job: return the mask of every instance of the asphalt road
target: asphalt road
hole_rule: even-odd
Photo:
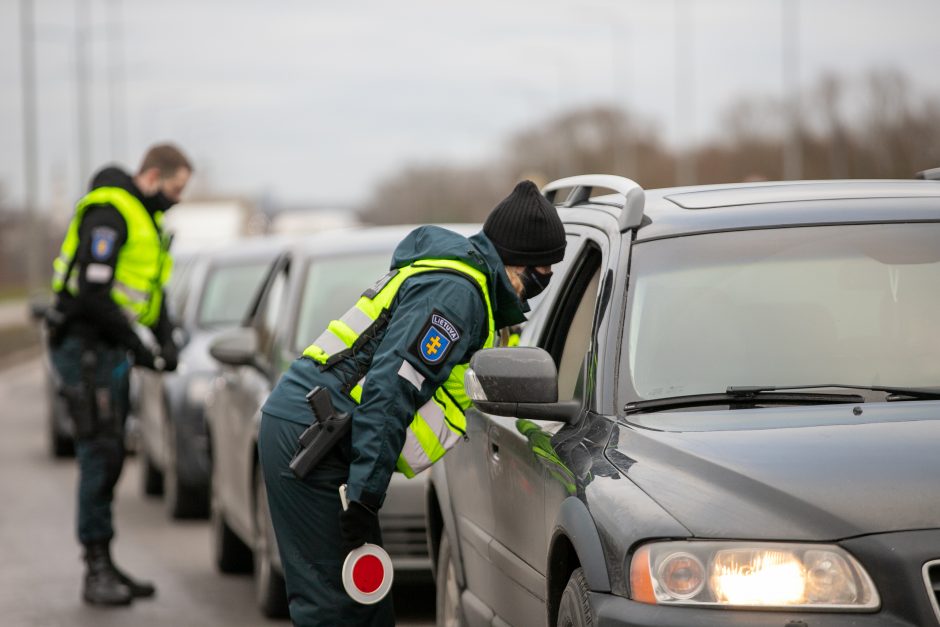
[[[288,625],[288,621],[266,621],[255,607],[251,576],[222,576],[213,569],[209,551],[209,532],[207,522],[169,523],[160,502],[140,495],[137,460],[129,458],[119,485],[115,516],[118,536],[112,547],[117,563],[133,575],[153,580],[159,589],[155,599],[135,602],[130,608],[102,609],[83,605],[80,595],[83,566],[80,549],[74,537],[76,465],[73,459],[54,461],[48,456],[44,437],[45,409],[40,362],[36,359],[0,371],[0,623],[5,627],[82,627],[182,625],[189,627],[236,627],[252,625]],[[434,624],[433,586],[415,586],[395,589],[399,625],[422,626]]]

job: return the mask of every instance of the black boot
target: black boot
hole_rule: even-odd
[[[149,582],[136,580],[132,578],[116,566],[111,559],[109,554],[109,561],[111,568],[117,579],[129,589],[133,598],[144,598],[154,596],[156,591],[155,586]]]
[[[112,567],[108,553],[107,544],[98,543],[86,545],[85,555],[86,569],[83,592],[83,598],[88,604],[113,606],[128,605],[132,600],[131,590],[119,580]]]

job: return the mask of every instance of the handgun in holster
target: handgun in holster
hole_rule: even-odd
[[[83,349],[80,360],[80,381],[78,385],[64,386],[61,392],[66,401],[74,426],[76,439],[85,439],[108,433],[113,429],[117,432],[116,416],[111,397],[111,389],[107,386],[98,386],[96,378],[98,366],[98,355],[91,349]]]
[[[307,403],[317,420],[298,437],[300,447],[288,466],[298,479],[304,479],[310,472],[337,444],[350,431],[352,415],[335,412],[328,388],[317,386],[306,395]]]

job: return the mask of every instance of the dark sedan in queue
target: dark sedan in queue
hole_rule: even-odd
[[[926,627],[940,624],[940,453],[940,180],[796,181],[644,190],[622,176],[589,175],[556,181],[544,189],[550,201],[563,188],[571,191],[556,201],[569,240],[565,259],[519,337],[521,347],[481,350],[472,358],[465,382],[475,408],[467,412],[467,439],[433,468],[428,497],[429,535],[436,563],[439,624],[458,625],[680,627]]]

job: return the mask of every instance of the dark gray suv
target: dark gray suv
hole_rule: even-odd
[[[428,493],[429,535],[438,588],[438,625],[585,625],[921,626],[938,624],[940,585],[940,453],[940,182],[887,180],[739,184],[644,191],[629,179],[591,174],[551,183],[544,191],[552,201],[561,189],[571,190],[557,205],[568,232],[569,250],[521,335],[521,348],[496,348],[476,353],[466,383],[476,408],[468,411],[468,439],[434,467]]]

